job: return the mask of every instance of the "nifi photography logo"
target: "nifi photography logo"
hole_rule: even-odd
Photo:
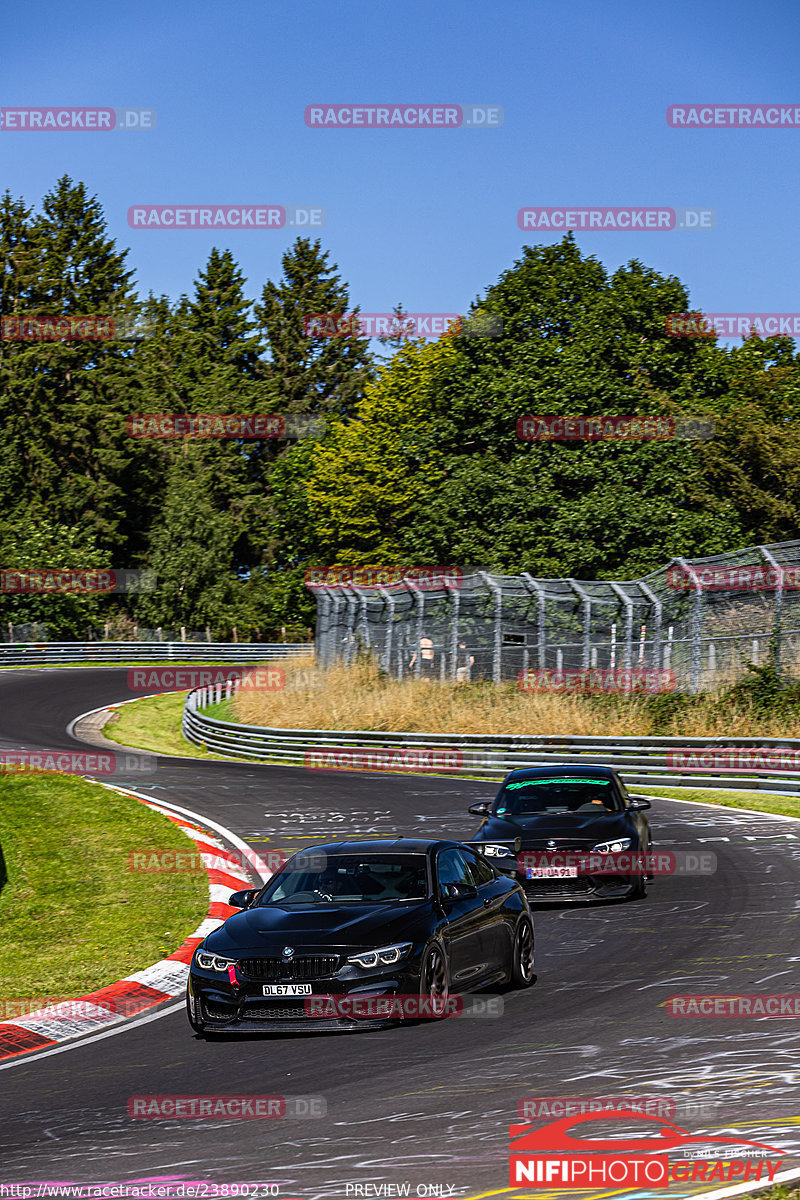
[[[537,1127],[527,1123],[510,1125],[510,1187],[517,1188],[532,1184],[553,1189],[668,1187],[671,1183],[772,1182],[786,1152],[767,1144],[736,1138],[694,1134],[659,1117],[620,1109],[612,1111],[574,1115]],[[650,1136],[608,1137],[608,1124],[620,1120],[626,1127],[643,1122]],[[601,1121],[605,1137],[576,1136],[571,1132],[575,1127]]]

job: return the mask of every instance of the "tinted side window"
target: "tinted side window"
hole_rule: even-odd
[[[475,885],[479,887],[484,884],[494,881],[497,877],[493,868],[480,853],[467,853],[465,857],[471,873]]]
[[[461,853],[455,849],[449,849],[441,852],[438,859],[437,872],[442,894],[446,896],[452,894],[453,885],[462,885],[474,886],[469,869]]]

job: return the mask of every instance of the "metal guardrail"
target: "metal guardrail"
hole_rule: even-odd
[[[319,769],[347,769],[456,774],[499,780],[511,769],[525,766],[576,765],[607,765],[616,768],[628,786],[673,786],[776,791],[800,795],[800,739],[762,738],[595,737],[589,736],[457,735],[418,733],[268,728],[224,721],[205,715],[201,709],[232,694],[233,686],[213,685],[188,693],[181,722],[184,736],[195,745],[223,755]],[[727,757],[741,759],[727,768],[713,761],[732,748],[741,753]],[[699,762],[671,763],[670,754],[694,752]],[[769,766],[769,759],[785,763],[781,766]],[[759,751],[764,764],[760,766],[754,752]],[[701,749],[705,762],[699,763]]]
[[[0,643],[0,666],[41,666],[74,663],[90,664],[124,662],[216,662],[223,661],[227,664],[258,663],[276,659],[313,655],[314,649],[312,643],[127,642],[110,642],[95,642]]]

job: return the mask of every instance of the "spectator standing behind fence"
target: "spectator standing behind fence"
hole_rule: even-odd
[[[430,679],[433,677],[435,666],[435,658],[433,642],[429,637],[424,636],[420,638],[419,647],[421,658],[421,672],[423,677]],[[409,663],[409,669],[414,668],[417,658],[417,651],[415,650]]]
[[[465,642],[460,641],[458,647],[456,663],[456,682],[467,682],[471,677],[471,669],[475,661],[474,655],[469,654]]]

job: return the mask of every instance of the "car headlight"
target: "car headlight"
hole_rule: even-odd
[[[622,852],[628,850],[631,846],[632,842],[632,838],[624,838],[601,843],[593,847],[592,853],[602,853],[604,854]]]
[[[513,852],[508,846],[488,844],[480,848],[485,856],[497,858],[509,857],[513,857]]]
[[[413,943],[403,943],[383,947],[353,955],[347,958],[347,963],[366,969],[371,969],[381,965],[392,965],[398,962],[407,955],[412,948]]]
[[[209,952],[198,950],[196,954],[196,962],[198,966],[205,970],[217,971],[223,973],[227,971],[229,966],[235,965],[235,960],[219,956]]]

